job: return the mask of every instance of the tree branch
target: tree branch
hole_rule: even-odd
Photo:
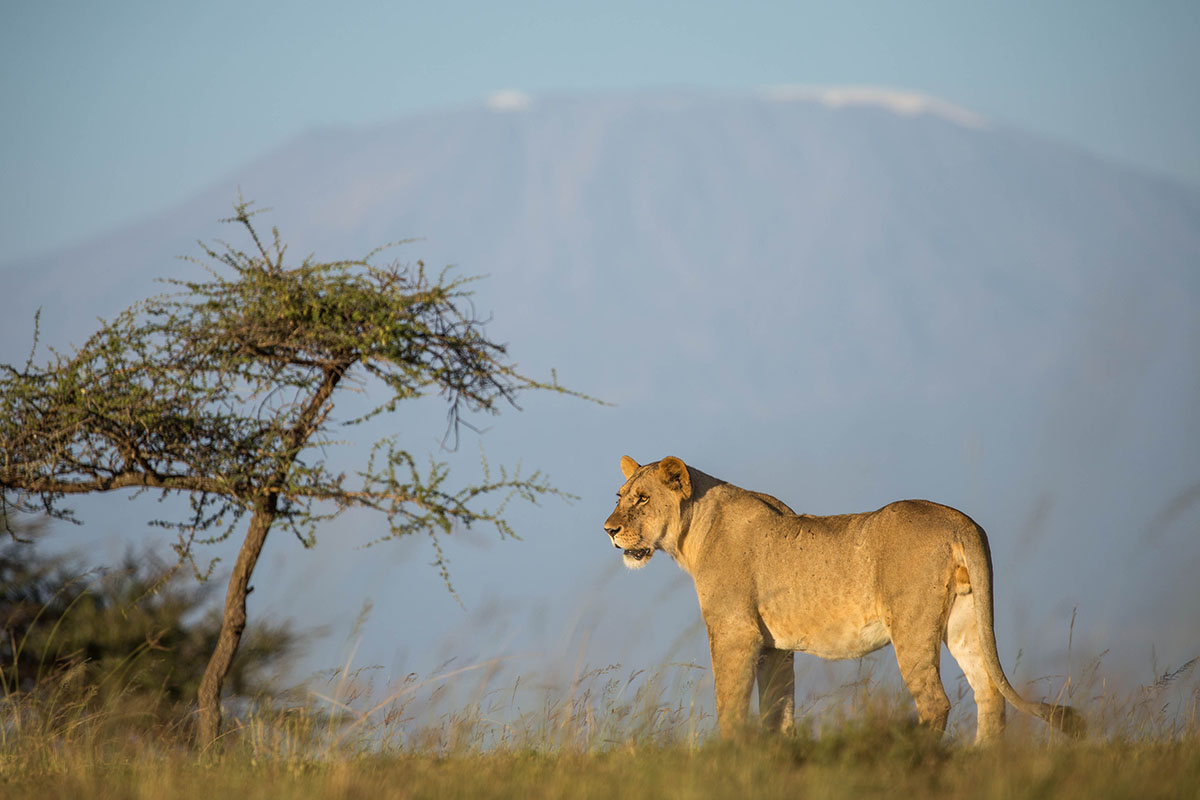
[[[25,480],[7,475],[0,475],[0,487],[26,493],[47,494],[84,494],[94,492],[104,492],[128,488],[152,488],[193,492],[205,492],[227,496],[239,494],[226,479],[183,475],[161,475],[132,471],[124,471],[113,475],[84,480],[71,481],[42,477]]]

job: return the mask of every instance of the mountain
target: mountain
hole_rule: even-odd
[[[197,275],[195,241],[233,235],[217,223],[240,193],[266,207],[295,255],[362,256],[383,242],[421,237],[384,255],[484,275],[474,299],[521,366],[616,404],[608,407],[548,397],[525,397],[525,411],[487,420],[482,442],[490,461],[542,467],[579,501],[513,510],[522,542],[497,543],[475,531],[450,546],[453,575],[468,615],[442,591],[419,542],[353,550],[379,533],[366,518],[333,525],[318,557],[275,539],[255,599],[262,607],[346,630],[366,594],[375,599],[365,658],[395,675],[432,667],[440,650],[482,658],[525,649],[638,668],[667,655],[707,662],[690,585],[665,560],[635,575],[620,573],[601,527],[620,481],[617,460],[625,452],[644,462],[672,453],[716,476],[775,495],[811,514],[868,510],[902,497],[925,497],[961,507],[990,531],[996,568],[998,635],[1006,666],[1024,649],[1020,676],[1061,672],[1074,608],[1074,648],[1144,678],[1152,647],[1167,665],[1200,654],[1195,574],[1200,554],[1200,192],[953,109],[887,94],[777,91],[758,96],[689,92],[542,99],[426,114],[371,128],[315,130],[241,168],[180,208],[71,250],[0,267],[20,306],[1,323],[0,359],[22,362],[29,351],[32,308],[41,305],[43,343],[79,342],[104,317],[157,290],[153,277]],[[80,537],[145,534],[129,526],[131,506],[102,500]],[[444,419],[423,406],[390,422],[407,426],[413,449],[437,451]],[[470,476],[478,457],[473,440],[451,457]],[[337,644],[326,644],[313,663],[334,666]]]

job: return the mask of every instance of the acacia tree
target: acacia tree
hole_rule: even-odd
[[[176,291],[135,304],[106,324],[69,356],[53,351],[47,365],[0,368],[0,509],[38,510],[59,518],[74,518],[63,502],[68,495],[126,489],[186,495],[190,508],[178,518],[153,523],[175,530],[177,555],[195,567],[194,547],[228,538],[245,524],[245,534],[228,584],[221,631],[198,689],[198,741],[206,744],[220,735],[221,689],[243,635],[251,577],[269,531],[281,525],[311,547],[319,524],[353,507],[375,510],[387,519],[386,539],[423,531],[433,536],[438,568],[450,583],[436,536],[479,523],[493,523],[503,537],[512,533],[502,513],[512,496],[531,501],[556,490],[539,474],[483,470],[482,481],[456,490],[448,487],[449,466],[433,461],[424,470],[393,436],[376,441],[364,466],[352,480],[326,466],[334,404],[351,388],[383,389],[378,400],[348,425],[396,411],[401,401],[437,393],[448,406],[447,436],[456,436],[463,411],[497,413],[523,390],[540,389],[569,393],[556,382],[531,379],[518,371],[503,346],[489,339],[468,298],[467,279],[427,275],[424,266],[372,265],[378,250],[361,260],[285,265],[285,249],[277,229],[269,243],[259,238],[248,203],[238,203],[231,219],[248,237],[248,248],[203,245],[207,281],[169,281]]]

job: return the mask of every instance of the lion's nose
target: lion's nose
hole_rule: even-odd
[[[620,532],[621,528],[619,525],[615,526],[605,524],[605,530],[612,539],[615,539],[615,536]]]

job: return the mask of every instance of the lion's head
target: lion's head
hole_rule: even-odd
[[[656,463],[642,466],[628,456],[622,456],[620,466],[626,480],[618,492],[618,505],[603,525],[616,548],[623,550],[623,561],[628,568],[637,569],[646,565],[656,550],[660,549],[673,525],[677,526],[681,515],[681,504],[692,496],[692,485],[688,470],[680,458],[668,457]]]

